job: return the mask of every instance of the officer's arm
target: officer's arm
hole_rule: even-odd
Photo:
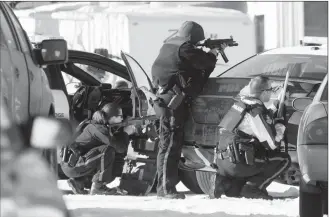
[[[108,137],[105,133],[105,132],[103,133],[93,125],[92,124],[89,130],[90,132],[93,136],[93,137],[102,143],[106,145],[110,145],[109,135]]]
[[[217,62],[216,56],[212,53],[207,53],[202,50],[197,48],[193,45],[189,43],[185,43],[180,47],[179,54],[180,58],[184,61],[188,62],[194,68],[200,70],[204,70],[209,73],[211,73],[214,69],[216,65],[216,60]]]
[[[123,153],[127,150],[129,143],[129,136],[126,132],[122,131],[118,131],[120,132],[115,132],[111,138],[111,145],[115,147],[117,152],[122,153]]]
[[[279,136],[277,135],[278,133],[275,128],[271,118],[265,113],[259,111],[259,112],[256,111],[251,114],[250,115],[250,122],[252,130],[261,144],[267,149],[269,150],[273,150],[280,146],[280,142],[281,140]]]

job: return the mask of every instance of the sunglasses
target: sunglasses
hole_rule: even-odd
[[[279,87],[271,87],[269,88],[260,90],[263,92],[263,91],[266,92],[275,92],[281,88]]]

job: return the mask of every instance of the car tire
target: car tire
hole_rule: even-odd
[[[198,184],[200,187],[203,193],[209,195],[211,187],[211,177],[212,173],[211,172],[197,171],[196,172],[196,176]]]
[[[313,192],[314,193],[307,192],[302,190],[302,187],[300,187],[299,204],[299,211],[300,217],[321,217],[323,216],[322,203],[322,197],[321,193],[317,193]]]
[[[182,183],[192,192],[196,194],[203,194],[203,192],[199,185],[196,176],[196,172],[198,171],[192,171],[181,169],[179,169],[179,177]]]

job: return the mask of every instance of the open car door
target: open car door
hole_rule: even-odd
[[[133,91],[136,97],[137,97],[138,109],[138,116],[140,117],[155,116],[155,112],[152,105],[153,100],[156,98],[154,88],[150,79],[145,71],[141,66],[133,57],[128,54],[121,51],[121,56],[127,68],[132,84]],[[135,117],[135,113],[133,116]]]

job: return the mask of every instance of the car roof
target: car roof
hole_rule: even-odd
[[[302,46],[290,47],[278,48],[266,51],[261,54],[261,55],[276,54],[291,54],[310,55],[323,56],[327,56],[327,45],[323,45],[321,46]]]

